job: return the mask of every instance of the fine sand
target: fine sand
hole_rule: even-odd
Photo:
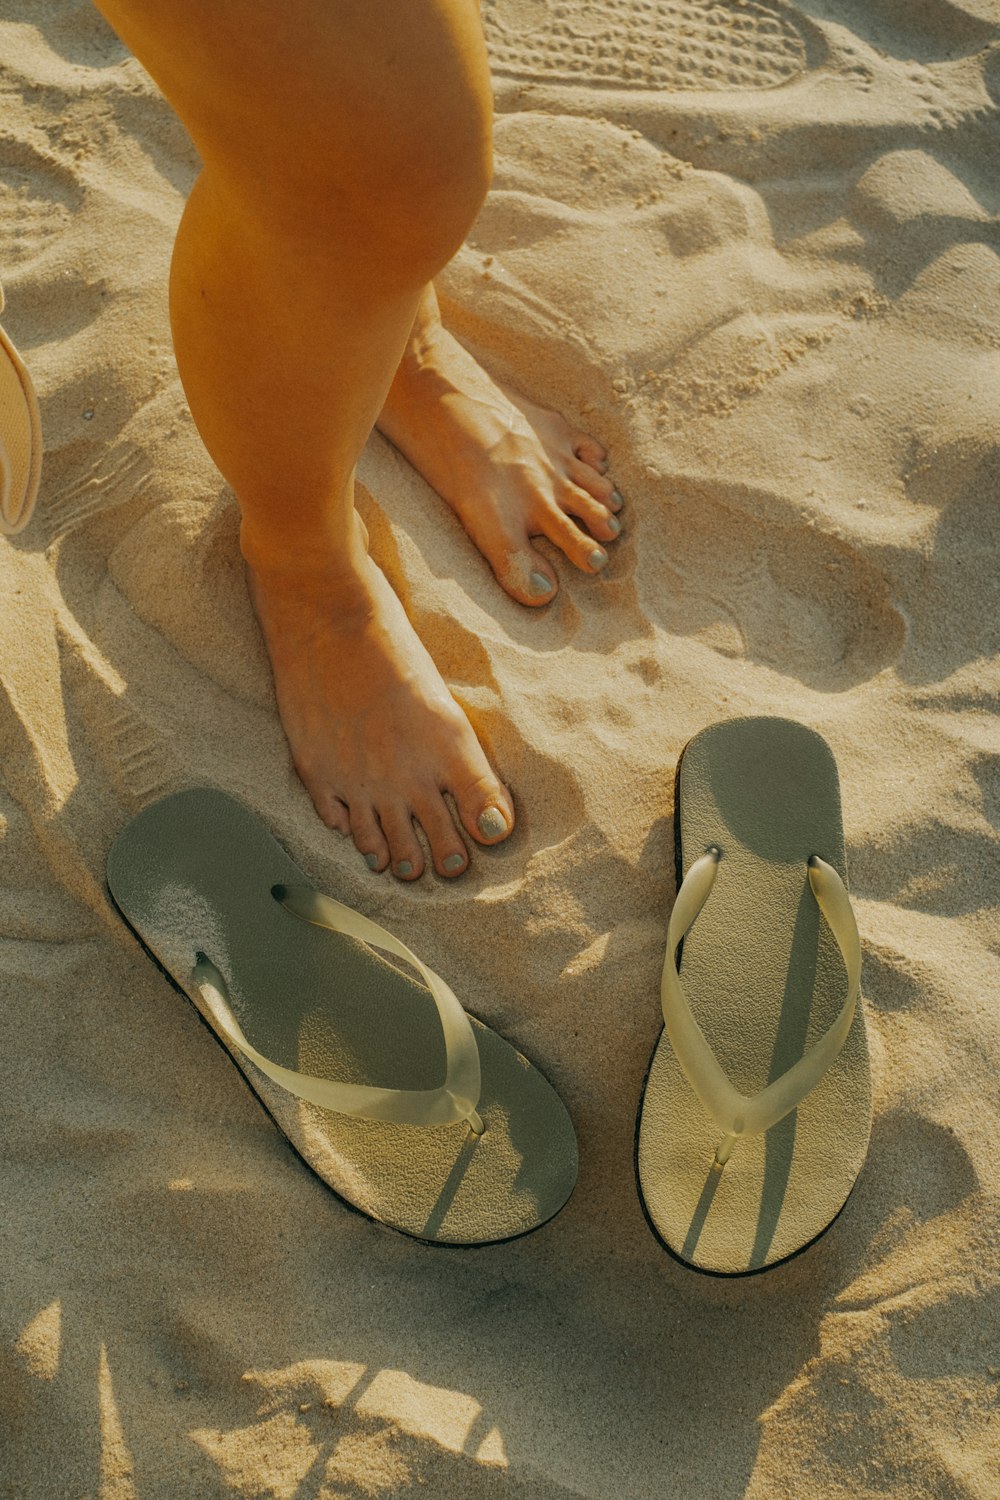
[[[7,330],[28,360],[41,400],[47,451],[37,514],[22,536],[0,542],[3,1081],[0,1342],[0,1496],[105,1500],[325,1500],[421,1494],[463,1500],[995,1499],[1000,1485],[998,1220],[1000,607],[996,514],[1000,481],[1000,4],[981,0],[486,0],[497,109],[495,186],[464,248],[438,282],[445,321],[492,371],[588,427],[610,447],[628,526],[604,578],[561,572],[559,599],[535,613],[505,597],[451,515],[394,449],[376,435],[361,460],[361,504],[376,555],[518,800],[519,829],[458,883],[380,879],[319,822],[291,767],[237,553],[237,509],[194,432],[172,358],[164,290],[173,232],[198,163],[183,131],[147,77],[84,0],[0,0],[0,265]],[[109,844],[132,813],[165,791],[207,781],[253,805],[311,877],[394,929],[448,979],[465,1004],[538,1061],[563,1095],[580,1133],[581,1180],[564,1213],[527,1240],[467,1253],[425,1248],[351,1213],[301,1167],[224,1054],[111,909],[102,876]],[[821,731],[839,759],[875,1081],[875,1122],[868,1161],[844,1213],[817,1246],[773,1273],[733,1283],[694,1275],[669,1258],[647,1228],[634,1185],[632,1136],[643,1075],[659,1031],[658,978],[674,885],[673,773],[684,743],[708,722],[737,713],[785,714]]]

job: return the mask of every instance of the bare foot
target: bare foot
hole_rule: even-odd
[[[248,586],[271,659],[279,712],[296,768],[324,822],[351,837],[373,871],[391,867],[401,880],[417,879],[424,870],[424,858],[414,828],[414,819],[427,836],[438,873],[449,878],[464,872],[469,854],[442,793],[451,793],[467,835],[482,844],[496,844],[513,829],[514,813],[510,795],[494,774],[470,724],[443,681],[382,572],[366,555],[346,566],[342,553],[326,564],[280,570],[247,567]]]
[[[451,507],[489,563],[500,585],[520,603],[535,606],[549,602],[559,586],[551,565],[531,543],[532,536],[546,536],[582,572],[597,573],[609,562],[606,548],[622,531],[616,513],[624,503],[607,474],[607,453],[602,444],[558,415],[497,384],[436,318],[436,303],[421,312],[377,425]]]

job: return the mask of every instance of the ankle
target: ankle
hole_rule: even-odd
[[[277,630],[279,636],[294,622],[325,620],[330,631],[335,629],[354,635],[364,633],[378,613],[377,569],[366,559],[357,572],[338,567],[325,570],[319,567],[285,569],[268,567],[258,571],[246,563],[246,580],[249,597],[267,639]]]
[[[333,533],[325,529],[306,530],[300,527],[279,532],[253,524],[244,516],[240,529],[240,551],[247,567],[259,582],[284,580],[293,587],[296,580],[323,579],[333,582],[341,577],[346,584],[366,572],[368,560],[366,527],[352,507],[347,525]]]

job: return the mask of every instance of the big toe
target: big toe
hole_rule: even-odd
[[[455,789],[454,795],[461,820],[470,836],[480,844],[493,845],[508,837],[514,826],[514,811],[512,799],[501,783],[492,776],[484,776],[461,790]]]
[[[549,563],[526,540],[520,547],[503,553],[490,561],[498,581],[507,593],[517,601],[530,607],[537,607],[548,603],[558,591],[558,583]]]

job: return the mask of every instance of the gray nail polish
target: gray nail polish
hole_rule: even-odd
[[[364,856],[365,862],[369,869],[376,870],[378,866],[379,862],[378,856],[374,853],[369,852]]]
[[[597,570],[603,569],[608,561],[608,555],[601,549],[595,549],[590,555],[589,560],[591,567]]]
[[[499,808],[491,806],[482,813],[478,820],[478,828],[485,838],[494,838],[506,832],[508,827],[507,820],[504,814]]]
[[[618,509],[625,505],[624,498],[617,489],[613,489],[611,498],[617,503]]]
[[[443,859],[442,867],[446,872],[451,873],[458,871],[464,866],[465,860],[463,855],[455,853]]]
[[[609,528],[614,536],[618,536],[621,531],[621,523],[616,516],[612,515],[607,522]]]
[[[413,873],[413,864],[407,860],[402,860],[395,866],[396,872],[399,876],[408,877]]]
[[[552,585],[549,579],[537,572],[531,572],[529,580],[529,590],[533,596],[540,597],[546,595],[552,592]]]

